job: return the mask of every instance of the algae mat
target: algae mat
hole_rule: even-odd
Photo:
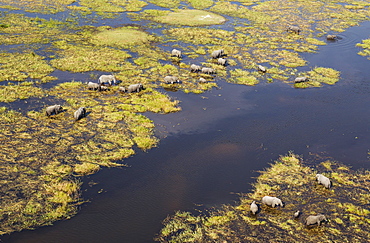
[[[257,179],[252,193],[240,197],[240,204],[235,206],[225,205],[220,209],[211,210],[211,212],[196,216],[188,212],[178,212],[164,221],[164,227],[156,239],[161,242],[287,242],[364,242],[364,239],[369,239],[370,215],[367,205],[369,200],[370,171],[353,171],[348,167],[333,161],[326,160],[313,169],[305,165],[301,158],[293,154],[281,157],[261,174]],[[281,199],[286,204],[284,208],[272,208],[261,204],[262,197],[267,195],[275,196]],[[307,216],[321,214],[326,215],[328,222],[318,226],[306,226],[304,221]],[[328,189],[316,182],[316,173],[322,173],[331,179],[334,186]],[[249,211],[251,201],[256,201],[261,210],[255,217]],[[299,219],[295,219],[293,215],[299,209],[302,213]]]

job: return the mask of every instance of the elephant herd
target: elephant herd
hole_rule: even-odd
[[[101,75],[98,80],[98,83],[90,82],[87,83],[87,89],[97,91],[110,91],[109,87],[112,85],[117,83],[117,81],[114,75]],[[132,84],[127,87],[119,87],[119,92],[124,92],[130,93],[135,92],[139,92],[144,89],[144,88],[143,84],[139,83],[137,84]],[[56,115],[62,112],[64,108],[60,105],[53,105],[51,106],[46,107],[46,114],[49,118],[52,115]],[[74,117],[75,121],[79,120],[86,116],[86,108],[84,107],[79,107],[74,113]]]
[[[53,106],[48,106],[46,109],[46,114],[49,118],[51,115],[55,115],[61,113],[63,111],[63,107],[60,105],[51,105]],[[80,107],[74,112],[74,116],[75,120],[76,121],[84,117],[85,117],[86,113],[86,108],[84,107]]]
[[[328,221],[325,215],[321,214],[317,214],[319,215],[311,215],[307,217],[304,221],[305,225],[309,226],[310,225],[314,225],[316,224],[320,226],[321,222],[326,222]],[[282,200],[276,197],[268,196],[264,196],[262,199],[262,204],[275,208],[277,206],[284,207]],[[316,174],[316,177],[318,184],[322,184],[325,188],[330,188],[332,184],[329,178],[321,174]],[[255,215],[261,210],[259,206],[256,203],[256,201],[253,201],[250,205],[250,212],[254,215]],[[293,214],[294,218],[299,218],[302,213],[298,210]]]
[[[190,72],[195,73],[201,73],[210,75],[212,74],[216,74],[216,70],[210,67],[203,67],[199,65],[194,64],[190,64]],[[226,56],[223,49],[219,49],[221,50],[216,50],[212,52],[211,56],[213,59],[217,59],[217,64],[219,65],[226,66],[227,64],[227,60],[223,57]],[[163,79],[165,84],[171,84],[178,83],[182,82],[175,76],[167,76]],[[182,58],[182,53],[180,50],[174,49],[171,52],[171,56],[174,57],[178,58]],[[207,81],[206,79],[201,77],[198,82],[201,83],[206,83]]]

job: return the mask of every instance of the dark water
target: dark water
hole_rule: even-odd
[[[69,220],[57,222],[51,227],[45,227],[32,231],[25,231],[1,237],[3,242],[150,242],[161,227],[161,221],[168,215],[177,210],[185,210],[194,211],[233,202],[239,197],[235,193],[251,191],[251,184],[258,175],[257,171],[263,169],[280,155],[292,151],[309,160],[313,154],[325,155],[354,167],[370,169],[368,155],[370,147],[370,94],[370,61],[356,54],[360,50],[354,45],[369,36],[370,23],[366,22],[359,27],[352,28],[342,34],[342,39],[321,48],[319,53],[306,56],[310,66],[320,66],[331,67],[341,71],[342,80],[336,85],[304,90],[292,88],[284,83],[261,84],[251,87],[220,82],[221,89],[216,89],[201,95],[174,93],[168,94],[181,100],[182,112],[164,115],[147,114],[158,126],[157,135],[163,138],[158,147],[145,153],[141,152],[125,161],[130,167],[124,168],[104,169],[98,173],[84,179],[83,197],[90,202],[84,204],[77,215]],[[99,183],[89,187],[89,182]]]

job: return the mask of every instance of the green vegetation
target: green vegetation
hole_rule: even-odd
[[[18,85],[10,84],[6,86],[0,86],[0,102],[13,102],[17,100],[18,99],[27,99],[31,97],[42,97],[45,95],[45,91],[42,89],[34,86],[32,82],[24,82]]]
[[[166,15],[158,16],[153,16],[152,20],[157,22],[162,23],[173,25],[183,25],[194,26],[211,25],[220,24],[226,21],[226,19],[225,18],[221,16],[207,11],[197,10],[176,10],[178,11],[170,12]]]
[[[358,46],[362,48],[363,48],[363,50],[357,53],[360,55],[364,56],[368,56],[368,59],[370,59],[370,39],[365,39],[367,40],[363,40],[362,43],[359,43],[355,46]]]
[[[47,77],[54,69],[44,61],[42,57],[33,53],[0,53],[0,81],[23,81],[27,79],[27,78],[38,79],[42,81],[46,81],[52,79],[51,77]]]
[[[4,108],[0,108],[0,139],[4,141],[2,167],[1,174],[2,192],[6,195],[0,202],[2,224],[0,230],[2,234],[49,224],[56,220],[69,217],[76,213],[76,206],[79,202],[79,182],[75,180],[74,176],[94,173],[99,170],[101,166],[120,166],[124,165],[117,162],[134,154],[133,145],[145,151],[157,145],[158,140],[153,133],[154,123],[144,116],[134,112],[144,112],[149,111],[163,113],[174,112],[180,110],[177,106],[178,101],[170,101],[169,97],[149,88],[141,93],[125,94],[118,98],[117,89],[107,93],[87,90],[84,84],[80,82],[69,82],[59,84],[49,91],[35,88],[35,92],[39,92],[67,101],[63,106],[64,112],[48,118],[43,111],[30,111],[27,116]],[[79,106],[87,106],[88,116],[75,123],[73,113]],[[14,86],[2,86],[8,89]],[[20,87],[33,87],[20,85]]]
[[[70,217],[76,213],[76,207],[81,201],[79,194],[80,183],[75,177],[95,173],[102,166],[122,166],[122,160],[134,154],[134,148],[147,150],[157,145],[158,141],[153,132],[154,124],[142,112],[166,113],[179,111],[178,102],[158,90],[179,90],[186,93],[201,93],[218,86],[214,76],[189,72],[190,64],[170,57],[170,53],[163,50],[161,45],[180,49],[190,61],[216,70],[217,83],[221,80],[246,85],[256,85],[262,81],[272,82],[278,79],[297,88],[319,87],[323,85],[332,85],[339,81],[339,71],[324,67],[307,67],[308,63],[300,54],[317,52],[319,45],[325,45],[324,36],[329,33],[337,33],[368,19],[370,15],[370,4],[363,1],[290,1],[280,0],[262,1],[248,0],[226,1],[200,0],[174,1],[152,0],[148,2],[162,7],[161,10],[142,9],[149,4],[145,1],[91,0],[74,1],[70,0],[0,0],[1,8],[47,14],[51,14],[49,19],[4,12],[0,16],[0,27],[2,51],[0,55],[0,81],[4,81],[0,87],[0,102],[11,102],[21,99],[38,99],[48,97],[48,102],[59,103],[64,107],[64,111],[49,118],[44,115],[44,106],[20,113],[0,107],[0,139],[5,142],[1,153],[2,161],[0,179],[2,197],[0,201],[0,234],[51,224],[56,220]],[[266,234],[275,234],[278,238],[287,233],[295,233],[302,225],[288,218],[290,206],[283,210],[282,218],[261,214],[258,221],[240,213],[245,209],[243,198],[240,207],[224,206],[229,212],[217,211],[208,217],[177,213],[178,221],[169,219],[160,239],[165,240],[172,238],[178,230],[183,229],[183,234],[178,234],[180,241],[218,240],[227,235],[223,230],[237,222],[244,227],[245,234],[238,241],[243,241],[254,234],[256,227],[264,227]],[[341,165],[337,170],[329,170],[336,165],[326,163],[328,174],[340,184],[331,191],[338,197],[329,198],[327,202],[333,207],[327,213],[334,217],[325,233],[329,239],[335,233],[344,239],[348,235],[337,225],[344,225],[357,236],[366,234],[361,220],[368,222],[368,212],[363,207],[364,201],[369,199],[358,187],[358,181],[349,179],[349,169]],[[46,89],[40,84],[54,80],[53,72],[59,70],[73,73],[90,72],[90,80],[97,80],[100,73],[114,74],[124,87],[134,83],[142,83],[146,89],[138,93],[120,93],[116,85],[106,92],[89,91],[83,82],[56,82]],[[134,21],[145,20],[146,31],[136,26],[100,26],[100,19],[120,17],[127,15]],[[301,178],[295,182],[302,184],[302,190],[312,187],[312,171],[301,165],[296,169]],[[287,181],[280,185],[266,181],[256,185],[256,191],[276,193],[287,184],[291,187],[296,186]],[[219,66],[211,57],[211,52],[218,49],[224,49],[229,63],[227,67]],[[74,111],[81,106],[87,107],[88,116],[76,122],[72,119]],[[175,75],[181,80],[181,84],[163,85],[163,78],[168,75]],[[285,31],[290,22],[299,25],[302,31],[299,35]],[[369,56],[368,39],[359,44],[364,50],[359,54]],[[294,78],[301,75],[309,77],[309,82],[294,84]],[[354,187],[349,190],[357,193],[361,198],[350,192],[346,196],[342,192],[342,185]],[[222,30],[220,24],[235,17],[243,20],[229,21],[228,30]],[[267,69],[266,73],[257,72],[256,64],[264,65]],[[310,201],[304,199],[309,211],[316,212]],[[285,190],[283,195],[289,203],[289,190]],[[199,77],[205,78],[208,83],[199,83]],[[84,19],[92,25],[80,26]],[[339,205],[339,197],[349,198]],[[164,27],[162,32],[149,29]],[[303,175],[299,170],[307,170],[308,175]],[[248,196],[258,200],[259,196]],[[356,178],[363,178],[360,172]],[[187,3],[195,10],[188,9]]]
[[[242,196],[238,205],[225,205],[220,209],[215,209],[197,216],[187,212],[178,212],[164,220],[164,227],[156,239],[161,242],[269,242],[272,238],[277,242],[327,242],[331,241],[338,242],[360,242],[369,238],[370,212],[367,208],[369,197],[368,190],[370,171],[353,171],[348,167],[332,161],[324,161],[314,169],[304,165],[302,159],[292,153],[281,157],[267,169],[261,172],[255,183],[253,192]],[[319,227],[315,226],[309,228],[304,225],[304,219],[310,215],[325,214],[330,221]],[[275,196],[282,199],[285,204],[285,208],[272,208],[261,204],[261,198],[266,195]],[[334,187],[328,189],[318,184],[315,177],[316,173],[322,173],[331,178]],[[260,204],[261,212],[256,216],[252,216],[249,211],[249,206],[253,200]],[[293,214],[298,210],[303,212],[300,219],[294,219]]]

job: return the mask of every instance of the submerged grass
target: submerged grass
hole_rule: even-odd
[[[366,206],[369,198],[368,189],[370,184],[369,171],[353,171],[348,167],[332,161],[325,161],[314,169],[304,165],[302,159],[292,153],[281,157],[267,169],[261,172],[255,183],[253,192],[242,196],[240,200],[240,204],[235,206],[225,205],[220,209],[211,210],[207,213],[195,216],[187,212],[178,212],[164,220],[164,227],[158,236],[156,241],[165,242],[268,242],[272,239],[277,242],[289,241],[294,242],[361,242],[369,238],[370,212]],[[303,220],[308,216],[320,213],[325,214],[329,222],[318,227],[306,227]],[[281,198],[285,204],[285,208],[272,208],[261,204],[261,198],[266,195],[275,196]],[[321,173],[332,179],[333,187],[328,189],[316,183],[315,173]],[[256,216],[252,216],[249,211],[250,203],[255,200],[260,206],[262,211]],[[294,219],[293,215],[299,209],[302,213],[300,219]]]

